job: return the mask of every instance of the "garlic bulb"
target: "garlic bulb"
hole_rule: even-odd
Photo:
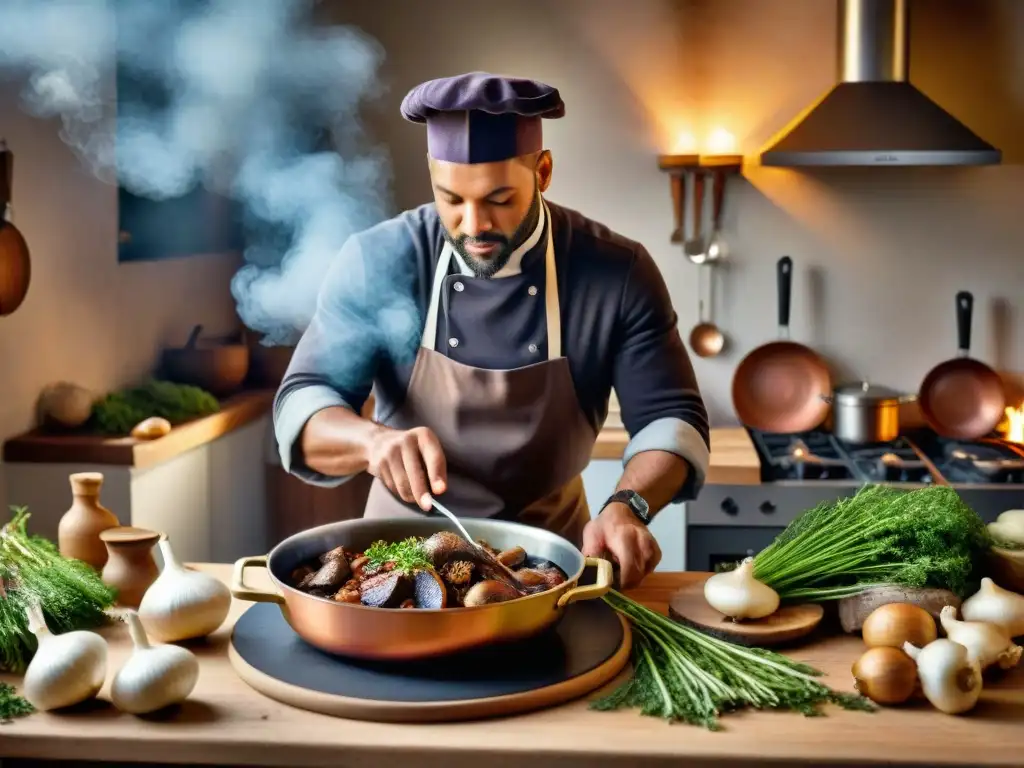
[[[145,593],[138,608],[138,614],[149,637],[158,642],[173,642],[206,636],[216,630],[225,620],[231,605],[231,592],[221,581],[207,574],[185,569],[175,556],[168,540],[164,537],[158,544],[164,563],[161,573]]]
[[[778,592],[753,577],[754,559],[748,556],[734,571],[718,573],[708,578],[704,586],[704,596],[709,605],[721,613],[735,620],[763,618],[775,612],[778,608],[780,601]]]
[[[23,684],[23,695],[37,710],[46,711],[74,705],[95,697],[102,687],[106,676],[108,645],[103,637],[91,631],[79,630],[53,635],[46,624],[41,607],[36,603],[27,607],[28,625],[38,640],[38,647],[25,673]]]
[[[185,700],[192,692],[198,680],[199,668],[198,660],[190,650],[174,645],[151,645],[136,611],[127,611],[126,619],[134,646],[133,654],[115,676],[111,688],[111,700],[119,710],[134,714],[146,714]]]
[[[963,602],[961,609],[961,615],[965,620],[975,622],[985,622],[997,625],[1004,629],[1011,638],[1024,636],[1024,596],[1002,588],[994,583],[991,578],[986,577],[981,579],[980,590]]]
[[[922,692],[929,702],[937,709],[947,714],[958,714],[968,711],[976,705],[982,689],[981,667],[977,661],[970,658],[968,651],[962,644],[940,637],[921,649],[908,642],[902,648],[916,663]]]
[[[1011,509],[1000,513],[996,520],[987,526],[989,533],[998,540],[1002,540],[1013,544],[1024,545],[1024,509]]]
[[[961,621],[956,618],[956,608],[946,605],[940,612],[940,623],[947,636],[951,641],[961,644],[966,648],[971,659],[978,661],[983,670],[996,663],[1001,669],[1010,669],[1018,664],[1024,649],[1013,643],[1005,629],[998,625],[979,621]]]

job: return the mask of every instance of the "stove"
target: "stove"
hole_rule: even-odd
[[[687,570],[712,570],[719,562],[731,562],[761,550],[799,513],[818,504],[853,495],[863,484],[880,483],[907,489],[949,484],[988,523],[1006,509],[1024,508],[1024,447],[996,437],[967,441],[944,438],[928,429],[912,430],[890,442],[866,445],[847,444],[823,429],[793,434],[776,434],[747,429],[761,460],[761,483],[757,485],[706,485],[697,500],[687,504]]]

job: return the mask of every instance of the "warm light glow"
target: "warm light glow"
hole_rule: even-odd
[[[712,131],[707,140],[707,154],[729,154],[735,151],[736,142],[733,134],[723,128],[717,128]]]
[[[695,135],[688,131],[682,131],[677,135],[676,142],[673,153],[682,155],[687,154],[693,154],[697,152],[697,143]]]
[[[736,140],[734,134],[720,127],[714,129],[704,137],[703,141],[699,141],[695,133],[690,130],[683,130],[677,133],[674,146],[672,152],[679,155],[696,154],[717,155],[734,154],[736,150]]]
[[[795,447],[792,452],[792,456],[795,458],[802,458],[806,455],[804,449],[800,447]]]
[[[1024,400],[1017,408],[1010,406],[1006,407],[1005,412],[1008,419],[1005,434],[1008,441],[1020,444],[1024,444]]]

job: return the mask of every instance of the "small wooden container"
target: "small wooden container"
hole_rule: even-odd
[[[102,581],[118,590],[117,605],[128,608],[137,608],[146,592],[159,575],[159,569],[153,555],[153,547],[161,539],[161,534],[154,531],[128,526],[121,526],[103,531],[100,536],[106,547],[109,554],[107,562],[102,571]]]
[[[102,532],[120,525],[120,521],[114,513],[100,503],[100,494],[104,479],[103,473],[95,472],[82,472],[69,475],[73,498],[72,505],[62,517],[58,526],[58,545],[60,554],[65,557],[79,559],[89,564],[98,571],[102,570],[107,562],[108,552],[101,539]]]

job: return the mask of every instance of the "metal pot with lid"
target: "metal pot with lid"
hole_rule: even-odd
[[[864,381],[837,385],[832,396],[822,398],[831,403],[833,412],[833,435],[844,442],[856,444],[881,443],[895,440],[900,434],[900,406],[915,400],[917,395],[900,393],[890,388]]]

